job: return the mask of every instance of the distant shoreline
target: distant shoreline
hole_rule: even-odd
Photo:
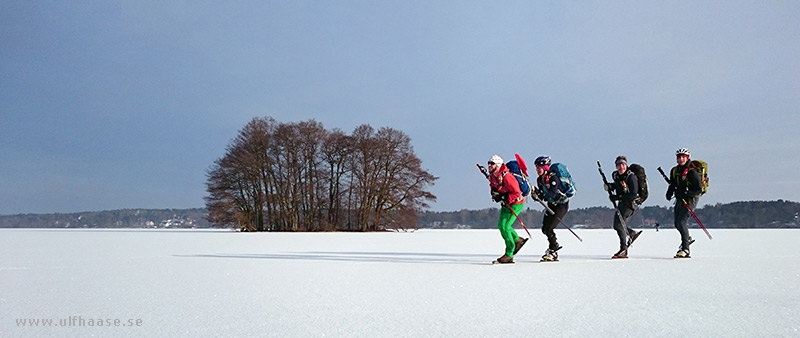
[[[236,226],[216,226],[205,219],[207,212],[205,208],[190,208],[188,209],[124,209],[88,212],[35,214],[0,215],[0,228],[61,228],[74,229],[78,228],[101,229],[224,229],[236,228]],[[707,228],[800,228],[800,203],[791,201],[777,200],[775,201],[745,201],[702,206],[696,210],[697,214]],[[426,211],[419,213],[418,229],[433,228],[492,229],[496,227],[497,207],[477,210],[442,211]],[[613,210],[609,207],[601,207],[578,208],[570,210],[564,222],[577,229],[610,229]],[[657,223],[664,229],[672,228],[672,209],[660,206],[643,206],[633,217],[633,228],[654,228]],[[534,227],[541,222],[542,214],[538,204],[533,203],[526,205],[526,210],[520,215],[529,227]]]

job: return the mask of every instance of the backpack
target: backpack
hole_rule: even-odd
[[[642,204],[649,196],[648,187],[646,177],[645,169],[641,165],[633,163],[627,168],[636,175],[638,180],[638,190],[637,195],[638,193],[639,199],[638,204]]]
[[[706,161],[696,160],[691,160],[691,167],[696,169],[701,179],[702,189],[701,195],[706,193],[708,188],[709,183],[708,172],[707,174],[708,167]]]
[[[562,190],[565,196],[562,197],[561,202],[566,202],[572,197],[573,197],[576,191],[574,182],[565,164],[559,163],[553,163],[550,167],[550,171],[554,173],[558,177],[561,182]]]
[[[697,171],[700,177],[701,181],[701,195],[706,193],[708,188],[709,182],[707,163],[701,160],[692,160],[689,166]],[[674,175],[681,178],[681,179],[685,179],[682,174],[672,173]]]
[[[528,180],[528,176],[522,171],[519,164],[517,160],[512,160],[505,164],[511,174],[517,179],[522,195],[522,198],[526,198],[530,195],[531,191],[530,185]]]

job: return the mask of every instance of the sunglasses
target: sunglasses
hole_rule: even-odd
[[[489,166],[496,165],[496,163],[489,161],[488,164]]]

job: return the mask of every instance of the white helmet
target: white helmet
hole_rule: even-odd
[[[679,155],[685,155],[691,157],[691,156],[690,152],[688,148],[681,148],[676,151],[676,156]]]
[[[488,163],[489,162],[497,164],[503,164],[504,162],[502,158],[499,155],[495,154],[489,159]]]

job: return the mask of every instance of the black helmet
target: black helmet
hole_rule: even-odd
[[[551,158],[548,156],[540,156],[534,161],[535,165],[539,166],[543,166],[550,165],[551,163]]]

